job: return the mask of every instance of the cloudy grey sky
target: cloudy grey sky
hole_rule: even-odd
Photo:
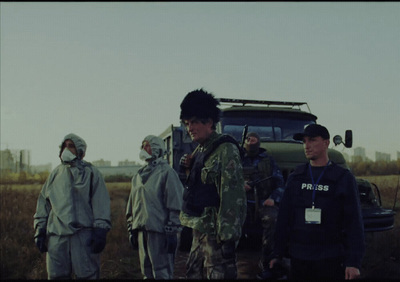
[[[137,2],[1,2],[1,149],[30,149],[32,164],[59,163],[58,148],[62,138],[71,131],[84,138],[88,144],[86,159],[90,161],[101,159],[110,160],[113,166],[125,159],[138,161],[139,145],[147,134],[159,134],[172,124],[179,124],[179,104],[189,91],[199,88],[212,92],[219,97],[308,102],[311,111],[319,117],[318,122],[327,126],[332,136],[353,129],[355,147],[365,147],[368,156],[373,159],[375,151],[389,153],[394,160],[396,151],[400,151],[400,2]],[[351,155],[354,149],[345,149],[339,149]]]

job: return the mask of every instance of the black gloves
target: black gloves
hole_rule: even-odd
[[[137,250],[138,248],[138,230],[136,229],[132,230],[129,230],[129,239],[130,243],[133,248],[133,249]]]
[[[107,229],[99,228],[94,228],[92,232],[92,235],[88,242],[88,246],[91,246],[92,253],[99,253],[105,248],[106,242],[106,236],[108,231]]]
[[[233,241],[222,241],[221,244],[222,257],[225,259],[230,259],[235,258],[235,242]]]
[[[88,241],[88,246],[91,246],[93,254],[94,253],[100,253],[104,248],[106,244],[106,237],[108,230],[100,228],[95,228],[92,232],[91,237]],[[46,244],[46,229],[37,229],[37,230],[34,237],[35,241],[35,243],[41,253],[47,252],[48,250]]]
[[[35,243],[41,253],[44,253],[48,251],[46,244],[46,229],[44,229],[38,228],[34,236]]]

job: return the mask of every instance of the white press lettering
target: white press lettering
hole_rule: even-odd
[[[329,191],[329,185],[319,185],[316,187],[316,191],[322,191],[326,192]],[[301,190],[305,190],[303,189],[309,190],[313,190],[313,185],[310,183],[302,183],[301,186]]]

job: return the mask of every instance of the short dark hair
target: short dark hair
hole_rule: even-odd
[[[185,97],[180,105],[181,110],[180,117],[181,120],[188,119],[195,117],[200,120],[206,120],[209,118],[211,118],[214,124],[218,123],[220,119],[220,115],[221,111],[218,107],[220,105],[219,101],[215,98],[213,94],[203,90],[204,89],[198,89],[188,93]]]

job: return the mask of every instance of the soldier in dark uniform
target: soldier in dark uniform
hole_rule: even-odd
[[[257,133],[251,132],[247,134],[244,146],[245,150],[245,154],[243,164],[245,183],[245,187],[247,198],[247,216],[244,228],[254,228],[261,223],[263,228],[262,241],[262,252],[259,265],[261,269],[261,273],[257,274],[257,278],[264,279],[273,277],[268,264],[270,260],[273,246],[273,238],[278,210],[279,203],[283,195],[284,187],[284,182],[282,174],[279,168],[273,158],[269,156],[264,148],[260,148],[260,138]]]

